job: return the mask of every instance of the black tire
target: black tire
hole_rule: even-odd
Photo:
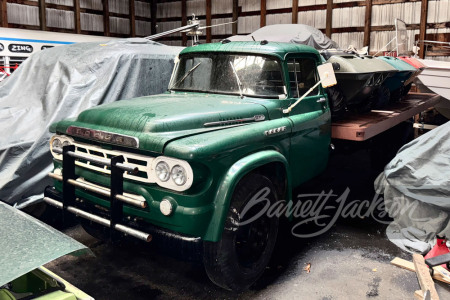
[[[339,118],[343,116],[347,110],[346,100],[344,95],[340,88],[336,86],[331,87],[327,88],[327,92],[329,99],[331,113],[333,118]]]
[[[248,289],[263,273],[270,260],[275,245],[278,232],[279,219],[275,216],[269,219],[266,212],[254,221],[242,226],[238,223],[247,220],[258,213],[265,204],[254,206],[246,212],[242,220],[240,215],[246,205],[253,197],[258,196],[258,200],[262,196],[274,203],[277,199],[275,187],[269,179],[262,175],[253,173],[244,177],[235,189],[228,213],[221,239],[217,242],[203,242],[203,260],[206,272],[211,281],[222,288],[238,292]]]

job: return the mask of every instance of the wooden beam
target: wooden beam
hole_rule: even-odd
[[[80,0],[74,0],[74,22],[75,32],[78,34],[82,33],[81,32],[81,27],[80,10]]]
[[[187,0],[181,0],[181,8],[182,22],[182,26],[183,26],[187,25]],[[184,31],[184,33],[182,33],[182,46],[187,46],[187,42],[188,38],[187,39],[187,35]]]
[[[427,24],[428,4],[428,0],[422,0],[421,7],[420,27],[419,36],[419,40],[421,41],[425,40]],[[422,45],[420,46],[419,57],[422,59],[426,58],[425,57],[425,47],[426,46]]]
[[[102,1],[103,5],[103,21],[104,35],[106,36],[110,36],[110,29],[109,10],[109,0],[104,0]]]
[[[298,22],[298,0],[293,0],[292,9],[292,24],[297,24]]]
[[[6,2],[10,3],[21,4],[31,6],[37,6],[39,5],[37,1],[23,0],[7,0]]]
[[[46,5],[45,0],[39,0],[38,4],[39,10],[39,19],[40,29],[44,31],[48,30],[47,29],[46,22]]]
[[[0,27],[8,27],[7,10],[7,0],[0,0]]]
[[[266,5],[266,0],[261,0],[260,3],[260,12],[261,10],[260,17],[260,27],[262,27],[266,26],[266,16],[267,12]]]
[[[450,271],[449,271],[445,269],[441,266],[437,266],[432,269],[434,269],[434,273],[432,277],[435,279],[445,283],[450,284]],[[415,272],[415,268],[414,263],[397,257],[390,262],[391,264],[404,269]]]
[[[157,13],[157,1],[155,0],[151,0],[151,34],[153,35],[157,33],[156,29],[157,21],[156,23]]]
[[[424,295],[422,291],[423,290],[416,290],[414,293],[414,299],[419,300],[424,300]]]
[[[212,0],[206,0],[206,26],[211,26],[212,22]],[[206,28],[206,41],[207,43],[211,43],[212,37],[211,28]]]
[[[239,13],[238,0],[233,0],[233,4],[232,19],[234,21],[238,19],[239,15]],[[232,35],[237,35],[238,33],[238,22],[232,24]]]
[[[109,12],[109,16],[111,17],[115,17],[120,18],[129,19],[130,15],[129,17],[129,14],[125,14],[113,12]]]
[[[326,17],[326,30],[325,34],[330,38],[331,38],[332,32],[332,16],[333,4],[333,0],[327,0]]]
[[[366,0],[365,14],[365,18],[364,37],[364,41],[363,46],[367,46],[369,47],[368,51],[370,51],[370,44],[371,26],[372,6],[372,0]]]
[[[439,300],[439,297],[435,288],[435,286],[432,278],[431,277],[428,266],[425,263],[424,257],[422,255],[414,253],[413,256],[413,260],[417,277],[421,288],[424,295],[427,290],[430,294],[432,300]]]
[[[129,10],[130,28],[130,36],[135,38],[136,34],[135,9],[135,0],[129,0]]]

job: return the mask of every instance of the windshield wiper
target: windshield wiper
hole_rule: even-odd
[[[242,86],[242,82],[241,82],[237,73],[232,62],[230,60],[230,64],[235,75],[237,81],[240,94],[241,99],[245,98],[243,96],[243,95],[241,87]]]
[[[199,62],[198,64],[193,67],[188,71],[186,73],[180,80],[173,85],[174,86],[176,86],[182,82],[202,63],[203,62]]]

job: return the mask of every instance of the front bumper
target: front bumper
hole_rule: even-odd
[[[55,170],[49,174],[55,181],[54,185],[55,189],[63,193],[62,203],[56,203],[47,198],[48,203],[58,207],[63,207],[67,212],[67,207],[71,205],[70,212],[79,215],[83,215],[89,219],[96,219],[100,224],[114,228],[114,224],[123,224],[123,219],[129,218],[141,220],[147,225],[151,224],[187,236],[203,238],[211,221],[213,207],[208,199],[210,199],[211,189],[205,188],[195,188],[189,193],[176,192],[153,185],[134,182],[125,178],[127,174],[134,171],[130,164],[123,163],[124,159],[121,155],[101,159],[89,157],[74,152],[74,145],[63,146],[62,151],[58,149],[58,153],[62,153],[63,161],[55,161]],[[105,221],[94,216],[90,216],[78,210],[79,198],[111,213]],[[105,165],[109,171],[108,175],[85,169],[75,164],[81,160],[91,162],[96,165]],[[166,210],[168,203],[170,207],[170,213]],[[143,236],[139,233],[136,237]]]
[[[156,244],[158,248],[171,255],[191,260],[198,260],[201,258],[202,246],[202,239],[199,237],[194,237],[180,234],[176,232],[150,224],[137,218],[126,217],[121,219],[120,223],[116,224],[114,229],[118,234],[110,236],[116,239],[126,235],[132,236],[147,242],[151,241]],[[77,216],[105,226],[111,228],[110,224],[111,212],[99,206],[79,198],[75,201],[76,205],[63,207],[63,194],[53,187],[49,186],[44,190],[44,201],[49,204],[63,210],[74,214]]]

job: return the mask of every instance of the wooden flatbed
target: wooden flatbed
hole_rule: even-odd
[[[332,138],[336,139],[356,141],[364,141],[377,135],[378,134],[383,132],[433,106],[441,99],[439,95],[428,93],[409,93],[405,99],[387,106],[384,110],[373,110],[367,113],[349,116],[345,118],[332,123]]]

